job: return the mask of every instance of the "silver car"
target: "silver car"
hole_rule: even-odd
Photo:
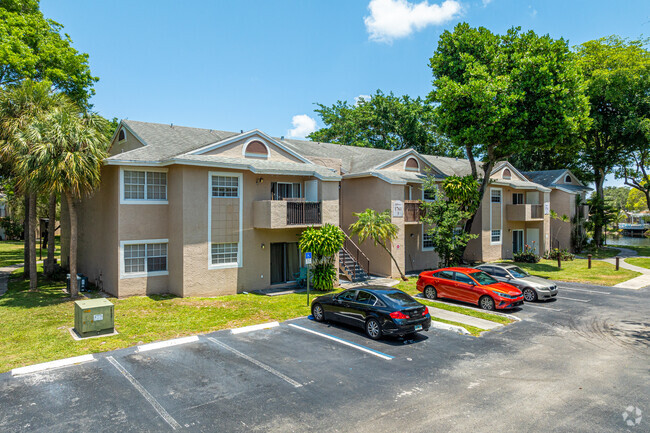
[[[515,286],[521,290],[524,296],[524,300],[530,302],[538,300],[543,300],[550,299],[556,296],[558,292],[557,285],[543,278],[532,276],[524,270],[515,265],[507,263],[491,263],[477,266],[476,269],[480,269],[500,281],[508,283]]]

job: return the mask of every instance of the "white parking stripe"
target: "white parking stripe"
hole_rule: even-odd
[[[64,367],[92,361],[96,360],[93,355],[89,354],[90,355],[85,355],[69,358],[29,366],[16,368],[11,371],[12,376],[21,375],[38,372],[44,371],[46,370]]]
[[[590,300],[578,299],[573,298],[563,297],[558,296],[557,298],[562,299],[574,301],[586,303],[590,302]]]
[[[180,424],[169,414],[147,390],[116,360],[112,356],[108,356],[106,359],[130,382],[153,407],[156,411],[174,430],[182,428]]]
[[[137,352],[143,352],[173,346],[199,341],[198,336],[192,336],[188,337],[179,338],[160,342],[151,343],[143,345],[137,346]]]
[[[564,290],[573,291],[586,292],[590,293],[607,294],[611,294],[611,292],[605,292],[596,290],[580,289],[576,288],[558,287],[559,290],[564,291]]]
[[[394,357],[372,349],[366,347],[355,343],[350,342],[341,338],[322,333],[306,328],[293,324],[289,324],[288,326],[329,339],[335,341],[339,343],[373,355],[381,358],[386,360],[390,360],[394,358]]]
[[[269,366],[261,362],[256,360],[245,354],[209,336],[207,339],[221,347],[250,362],[256,365],[274,375],[280,378],[293,386],[297,388],[302,386],[301,384],[283,374]]]
[[[546,307],[538,305],[533,305],[530,303],[526,303],[524,306],[524,308],[532,307],[533,308],[539,308],[548,310],[557,311],[559,312],[563,310],[559,309],[547,307]]]

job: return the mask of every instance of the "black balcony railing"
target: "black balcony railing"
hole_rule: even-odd
[[[287,225],[297,225],[320,224],[322,219],[321,202],[291,201],[287,201]]]

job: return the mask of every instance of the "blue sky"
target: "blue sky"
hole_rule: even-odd
[[[356,96],[372,94],[376,89],[414,96],[425,96],[431,89],[432,78],[428,63],[442,31],[462,21],[501,33],[513,26],[568,39],[571,45],[612,34],[630,37],[650,34],[650,0],[535,0],[430,0],[286,1],[135,1],[41,0],[41,8],[45,16],[63,24],[78,50],[89,54],[92,73],[100,77],[92,103],[103,116],[234,131],[258,128],[272,135],[301,136],[322,125],[314,112],[314,102],[333,104],[337,99],[353,101]]]

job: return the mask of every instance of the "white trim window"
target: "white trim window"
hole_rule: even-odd
[[[429,234],[425,231],[423,231],[422,240],[422,250],[425,251],[430,251],[434,250],[434,246],[433,244],[431,235]]]
[[[495,229],[491,230],[491,243],[496,244],[502,243],[501,242],[501,230],[499,229],[493,230]]]
[[[121,172],[121,204],[167,204],[167,172],[162,170],[137,170],[123,169]]]
[[[130,278],[151,276],[164,275],[168,275],[168,266],[167,262],[168,252],[168,241],[165,239],[148,241],[144,240],[132,241],[121,241],[121,278]]]
[[[301,198],[301,183],[274,182],[271,182],[271,188],[272,200],[279,200],[297,198]]]
[[[213,243],[211,246],[211,259],[212,265],[219,266],[225,266],[229,265],[232,266],[236,266],[239,262],[239,243]]]
[[[239,176],[234,176],[212,175],[211,178],[211,196],[214,198],[218,197],[225,198],[239,198]]]
[[[501,203],[501,190],[499,189],[491,189],[491,203]]]

